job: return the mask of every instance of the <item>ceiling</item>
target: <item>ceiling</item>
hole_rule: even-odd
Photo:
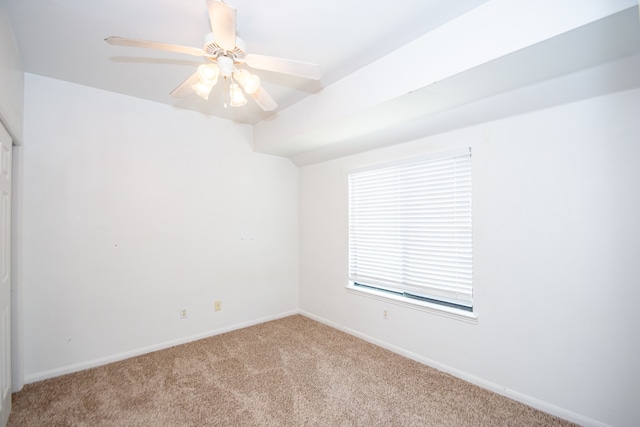
[[[257,70],[264,87],[279,105],[275,112],[265,113],[250,99],[244,107],[224,109],[222,91],[216,87],[206,102],[194,94],[179,100],[168,95],[203,62],[200,58],[166,52],[108,45],[103,39],[111,35],[199,47],[210,28],[205,0],[113,0],[98,2],[83,0],[5,0],[25,71],[253,125],[253,147],[256,152],[288,157],[297,165],[304,165],[504,117],[603,94],[640,87],[640,26],[637,0],[455,0],[401,0],[393,2],[355,0],[302,2],[293,0],[227,0],[237,11],[237,33],[247,44],[247,52],[317,63],[323,72],[320,82]]]
[[[172,98],[169,93],[196,70],[202,59],[174,53],[108,45],[103,39],[111,35],[199,47],[203,47],[203,37],[211,30],[205,0],[120,0],[98,1],[76,0],[5,0],[25,71],[32,73],[167,104],[253,125],[273,114],[264,112],[250,99],[245,107],[224,109],[221,88],[215,88],[207,102],[193,94],[183,99]],[[227,0],[237,11],[237,33],[246,43],[248,52],[298,60],[319,64],[323,75],[319,82],[264,71],[254,72],[261,77],[263,86],[279,105],[280,111],[437,27],[481,4],[487,0],[400,0],[396,2],[381,2],[361,0],[328,0],[309,2],[290,0],[263,1],[257,0]]]

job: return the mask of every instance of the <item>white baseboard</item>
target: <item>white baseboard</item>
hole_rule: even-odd
[[[173,340],[160,343],[130,351],[120,353],[109,356],[46,371],[36,373],[25,376],[24,383],[27,384],[55,377],[88,369],[100,366],[156,351],[172,347],[205,338],[240,329],[300,313],[297,309],[270,316],[268,316],[200,333]]]
[[[307,312],[301,309],[299,314],[354,336],[408,358],[452,375],[473,384],[496,393],[550,414],[586,427],[610,427],[609,425],[574,412],[565,409],[516,391],[507,388],[459,370],[430,359],[396,346],[382,341]]]

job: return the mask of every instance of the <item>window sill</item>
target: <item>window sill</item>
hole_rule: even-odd
[[[378,290],[361,287],[357,287],[350,283],[345,288],[349,293],[391,303],[409,308],[442,316],[469,323],[473,324],[477,324],[477,315],[471,312],[427,302],[410,299],[406,297]]]

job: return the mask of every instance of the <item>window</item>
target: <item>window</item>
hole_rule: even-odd
[[[471,156],[470,149],[466,148],[411,160],[349,172],[349,281],[353,288],[366,288],[386,292],[414,301],[424,301],[473,312],[472,287]]]

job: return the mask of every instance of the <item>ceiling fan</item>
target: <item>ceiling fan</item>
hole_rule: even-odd
[[[315,80],[320,79],[320,69],[316,64],[262,55],[246,53],[246,47],[243,41],[236,36],[236,10],[220,0],[207,0],[208,11],[212,32],[205,36],[203,48],[198,48],[158,42],[111,36],[104,40],[113,45],[161,50],[203,57],[210,60],[198,67],[197,71],[190,76],[170,93],[173,97],[185,97],[193,91],[206,100],[212,89],[217,83],[220,76],[224,78],[225,93],[231,106],[240,106],[246,103],[242,90],[251,96],[264,111],[273,111],[278,105],[261,85],[259,77],[250,73],[247,69],[237,67],[237,65],[247,65],[252,68],[287,74]]]

